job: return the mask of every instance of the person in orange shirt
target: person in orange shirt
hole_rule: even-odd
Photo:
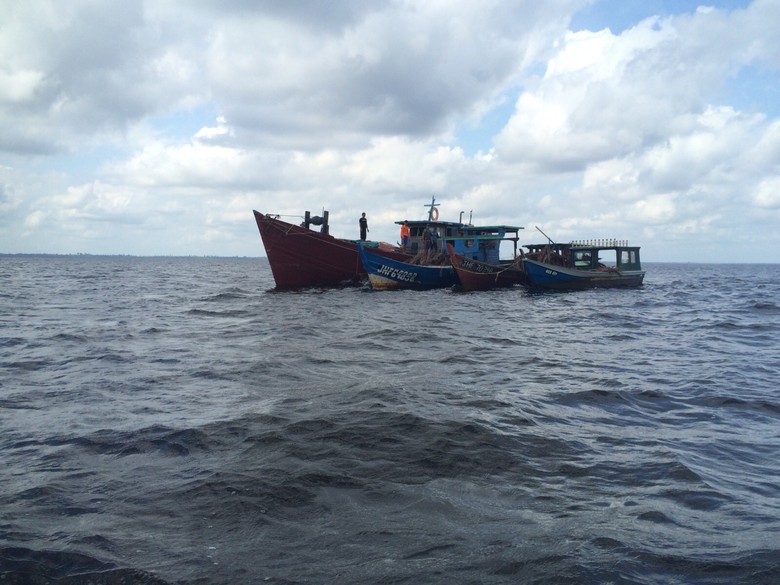
[[[401,245],[402,250],[405,251],[409,241],[410,233],[410,229],[407,221],[405,220],[400,229]]]

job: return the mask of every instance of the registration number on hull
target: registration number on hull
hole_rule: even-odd
[[[396,280],[406,282],[414,282],[416,279],[416,273],[409,271],[392,268],[382,264],[377,270],[377,274]]]

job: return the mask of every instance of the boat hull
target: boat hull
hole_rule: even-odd
[[[582,270],[545,263],[525,258],[523,262],[523,267],[528,279],[528,284],[533,288],[567,290],[575,290],[591,288],[620,288],[637,287],[642,285],[645,273],[643,270],[632,271],[604,270]]]
[[[367,274],[360,260],[357,242],[350,240],[344,240],[303,227],[286,222],[276,217],[253,211],[266,252],[277,290],[297,289],[311,287],[338,287],[358,284],[366,280]],[[400,259],[408,258],[408,255],[389,249],[377,249],[377,253]]]
[[[528,281],[527,275],[521,267],[513,263],[498,265],[477,261],[455,254],[453,246],[449,246],[450,258],[461,288],[467,291],[478,291],[509,287],[517,285],[525,285]]]
[[[369,250],[363,246],[359,246],[359,252],[363,265],[366,269],[371,287],[376,290],[390,290],[403,289],[424,290],[451,287],[457,283],[457,278],[452,265],[439,265],[435,266],[419,265],[403,262],[377,254],[374,250]]]

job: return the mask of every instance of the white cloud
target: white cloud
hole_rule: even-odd
[[[761,208],[772,209],[776,209],[780,210],[780,177],[773,177],[762,180],[759,184],[754,195],[754,199],[757,205]]]
[[[9,71],[0,69],[0,101],[13,102],[25,102],[31,100],[41,85],[43,78],[43,72],[32,70]]]
[[[202,127],[194,136],[195,140],[208,141],[214,141],[222,138],[235,136],[233,129],[228,126],[224,117],[220,116],[217,120],[217,126],[213,127]]]
[[[573,2],[550,2],[542,9],[531,2],[513,3],[496,2],[476,4],[469,2],[378,4],[335,31],[329,28],[310,35],[311,21],[279,20],[276,13],[260,12],[237,19],[224,19],[213,27],[207,65],[215,93],[226,97],[226,118],[244,129],[242,136],[291,148],[319,147],[325,138],[335,145],[365,145],[375,135],[427,136],[446,130],[453,116],[467,116],[474,107],[512,81],[533,39],[549,22],[564,22],[555,12]]]
[[[768,124],[765,114],[740,112],[733,107],[714,103],[733,73],[748,64],[777,65],[777,41],[769,23],[778,9],[769,3],[754,3],[749,10],[727,13],[714,9],[662,20],[650,18],[616,36],[608,30],[570,32],[564,35],[543,76],[531,79],[517,101],[515,113],[496,139],[495,156],[503,165],[519,167],[530,174],[582,177],[580,184],[536,197],[540,216],[575,238],[577,230],[588,230],[589,224],[611,233],[622,228],[638,232],[643,225],[657,237],[662,226],[668,236],[686,235],[704,241],[713,239],[717,230],[736,227],[735,217],[754,222],[750,229],[769,230],[774,218],[764,217],[758,221],[750,211],[756,201],[773,202],[765,187],[754,196],[755,178],[775,174],[779,164],[776,123]],[[588,233],[580,237],[603,237],[610,234]]]
[[[589,30],[567,30],[568,19],[589,0],[457,2],[246,2],[241,0],[181,2],[130,0],[119,4],[98,0],[0,2],[0,199],[0,250],[39,251],[44,240],[58,251],[261,254],[250,209],[292,214],[330,209],[333,234],[353,235],[360,210],[369,214],[373,236],[396,241],[395,219],[422,216],[432,194],[438,197],[445,220],[474,212],[474,221],[543,226],[557,238],[648,238],[645,259],[676,259],[679,249],[701,251],[732,234],[748,230],[770,240],[779,219],[780,123],[776,118],[780,40],[773,25],[780,20],[780,4],[769,0],[745,1],[745,9],[707,8],[690,13],[642,19],[615,35],[606,25]],[[456,129],[503,111],[501,104],[516,105],[508,120],[498,116],[491,148],[459,145]],[[733,90],[735,81],[756,78],[763,84]],[[749,107],[730,99],[750,95]]]
[[[665,224],[674,219],[676,212],[676,208],[673,194],[656,194],[636,203],[631,207],[636,221],[640,223],[654,225],[663,223]]]
[[[34,227],[40,226],[45,218],[45,214],[40,210],[36,210],[28,215],[24,220],[24,225],[29,228]]]

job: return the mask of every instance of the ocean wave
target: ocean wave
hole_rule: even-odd
[[[776,583],[780,558],[770,544],[780,530],[780,479],[777,382],[780,373],[777,300],[780,271],[732,266],[653,265],[644,287],[634,291],[583,291],[562,295],[507,290],[463,295],[446,292],[371,294],[360,288],[267,294],[273,283],[266,264],[234,260],[193,259],[66,260],[31,266],[17,258],[2,265],[13,286],[26,294],[0,296],[0,314],[8,316],[0,343],[0,464],[4,487],[0,496],[0,575],[9,583],[394,583]]]

